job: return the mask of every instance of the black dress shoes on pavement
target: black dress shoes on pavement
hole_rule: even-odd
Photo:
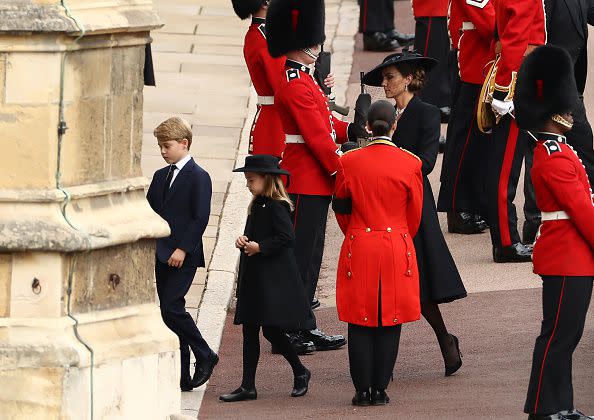
[[[565,419],[574,420],[590,420],[594,419],[594,417],[590,416],[588,416],[575,409],[571,410],[568,410],[559,412],[558,414],[562,415]]]
[[[305,373],[294,377],[294,385],[293,389],[291,393],[291,397],[299,397],[303,396],[307,393],[308,389],[308,385],[311,378],[311,372],[305,368]]]
[[[413,34],[407,34],[401,33],[395,29],[393,29],[385,34],[389,39],[397,41],[402,47],[410,45],[414,43],[415,35]]]
[[[211,351],[208,360],[198,365],[198,363],[195,364],[195,370],[194,375],[190,383],[193,388],[197,388],[207,382],[211,375],[215,367],[219,360],[219,358],[217,354]]]
[[[241,387],[228,394],[221,395],[218,399],[224,402],[235,402],[249,400],[257,400],[257,392],[255,388],[251,389],[246,389]]]
[[[395,50],[401,46],[398,41],[389,38],[385,33],[379,32],[373,33],[363,33],[363,46],[365,51],[369,51],[390,52]]]
[[[310,341],[303,338],[300,333],[286,333],[290,343],[298,355],[304,355],[313,353],[316,349],[314,343]],[[273,344],[271,347],[271,354],[282,354],[282,351]]]
[[[484,232],[488,227],[487,223],[481,218],[477,218],[474,214],[466,212],[447,212],[447,220],[448,232],[462,234],[478,234]]]
[[[506,247],[500,246],[493,246],[493,258],[494,262],[498,263],[515,262],[530,262],[532,259],[532,247],[526,245],[520,242]]]
[[[311,330],[302,332],[301,335],[302,339],[304,340],[313,342],[316,351],[320,351],[333,350],[340,348],[346,344],[346,338],[341,335],[327,335],[319,329],[314,329],[316,330]]]
[[[371,405],[371,398],[369,390],[366,390],[362,391],[356,391],[355,395],[352,399],[352,405],[359,406],[367,406]]]
[[[371,391],[370,400],[370,404],[374,406],[382,405],[386,405],[390,400],[385,391],[386,390],[378,390],[372,389]]]
[[[550,415],[537,415],[531,414],[528,416],[528,420],[566,420],[566,417],[558,413]]]

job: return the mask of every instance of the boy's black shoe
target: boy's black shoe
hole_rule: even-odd
[[[224,402],[235,402],[249,400],[257,400],[257,392],[255,388],[251,389],[246,389],[241,387],[228,394],[221,395],[218,399]]]
[[[519,242],[509,246],[505,247],[501,246],[493,246],[493,258],[494,262],[498,263],[515,262],[528,262],[532,261],[532,248]]]
[[[316,351],[320,351],[333,350],[340,348],[346,344],[346,338],[342,335],[327,335],[319,329],[314,329],[316,330],[311,330],[302,332],[301,335],[302,339],[307,341],[311,341],[315,346]]]
[[[195,370],[194,375],[190,383],[192,387],[196,388],[202,385],[207,382],[211,375],[215,367],[219,360],[219,358],[217,354],[211,351],[211,353],[207,361],[206,361],[199,366],[197,362],[195,365]]]
[[[306,394],[308,390],[308,385],[311,378],[311,372],[305,368],[305,373],[301,375],[294,377],[294,385],[293,389],[291,393],[291,397],[300,397]]]
[[[401,33],[395,29],[391,29],[393,30],[387,32],[386,35],[389,39],[396,40],[401,46],[405,46],[413,44],[415,39],[415,35],[413,34],[407,34]]]
[[[371,391],[370,400],[370,404],[375,406],[380,405],[385,405],[390,402],[390,400],[385,391],[386,390],[378,390],[372,389]]]
[[[303,355],[310,354],[315,352],[316,348],[313,342],[309,341],[303,339],[299,333],[286,333],[287,336],[296,353],[299,355]],[[273,344],[271,347],[271,354],[282,354],[279,348]]]
[[[389,52],[394,51],[400,47],[400,44],[396,40],[388,38],[388,36],[381,32],[377,32],[373,33],[363,33],[363,46],[365,51],[372,51]]]
[[[370,393],[367,389],[363,391],[356,391],[355,395],[352,399],[352,405],[359,406],[367,406],[371,405],[371,400]]]
[[[450,212],[447,213],[447,224],[449,233],[468,234],[479,234],[486,230],[488,227],[487,223],[481,219],[477,219],[476,216],[471,213],[465,212]]]

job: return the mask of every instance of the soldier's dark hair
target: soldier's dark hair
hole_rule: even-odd
[[[368,113],[368,124],[371,129],[374,136],[388,136],[396,118],[396,111],[394,105],[385,100],[380,100],[373,103],[370,107]]]

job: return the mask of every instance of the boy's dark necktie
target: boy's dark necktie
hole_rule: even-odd
[[[169,190],[174,173],[177,168],[175,164],[173,164],[169,166],[168,172],[166,178],[163,196],[165,198]]]

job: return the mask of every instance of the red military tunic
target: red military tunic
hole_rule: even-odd
[[[448,8],[447,20],[448,32],[450,39],[450,47],[457,50],[461,33],[462,25],[462,18],[461,14],[460,9],[457,2],[450,0]]]
[[[275,58],[271,57],[268,51],[265,35],[265,18],[253,18],[245,37],[244,50],[244,56],[251,79],[258,96],[257,112],[252,123],[248,153],[253,154],[268,154],[280,157],[284,149],[284,134],[281,122],[274,104],[274,94],[282,76],[285,62],[285,57]]]
[[[327,98],[313,78],[308,72],[308,66],[287,59],[286,66],[286,71],[282,73],[283,77],[276,92],[275,100],[286,137],[286,144],[281,164],[282,168],[290,172],[291,176],[288,193],[295,194],[330,196],[334,188],[334,181],[333,176],[338,169],[339,151],[335,139],[340,143],[344,143],[347,139],[347,131],[348,123],[334,118],[330,111]]]
[[[533,254],[534,272],[539,275],[560,276],[594,276],[594,205],[592,201],[592,191],[584,168],[575,151],[567,144],[564,136],[540,132],[534,154],[534,160],[531,172],[538,208],[542,211],[543,221],[534,246]],[[569,219],[544,221],[548,213],[564,211]]]
[[[338,314],[341,321],[371,327],[378,327],[378,293],[381,280],[381,316],[382,326],[391,326],[420,319],[419,276],[414,245],[412,239],[418,229],[422,213],[423,185],[420,159],[411,153],[397,147],[390,140],[375,140],[366,147],[349,152],[342,156],[337,174],[335,195],[337,199],[351,198],[352,207],[350,214],[336,214],[337,220],[345,236],[340,253],[337,274],[336,295]]]
[[[448,0],[412,0],[412,4],[413,12],[415,18],[424,17],[443,17],[447,16],[448,12]]]
[[[461,35],[458,38],[458,43],[455,47],[459,50],[458,59],[461,80],[468,83],[479,84],[483,83],[486,75],[488,63],[492,58],[491,45],[493,40],[495,27],[495,8],[492,0],[452,0],[450,14],[455,16],[454,22],[458,22]]]
[[[546,44],[546,34],[544,4],[543,0],[496,0],[495,9],[499,41],[501,45],[501,55],[498,62],[495,80],[495,90],[501,93],[493,95],[498,99],[512,99],[515,76],[520,67],[524,56],[535,46]],[[511,95],[507,95],[511,90]]]

